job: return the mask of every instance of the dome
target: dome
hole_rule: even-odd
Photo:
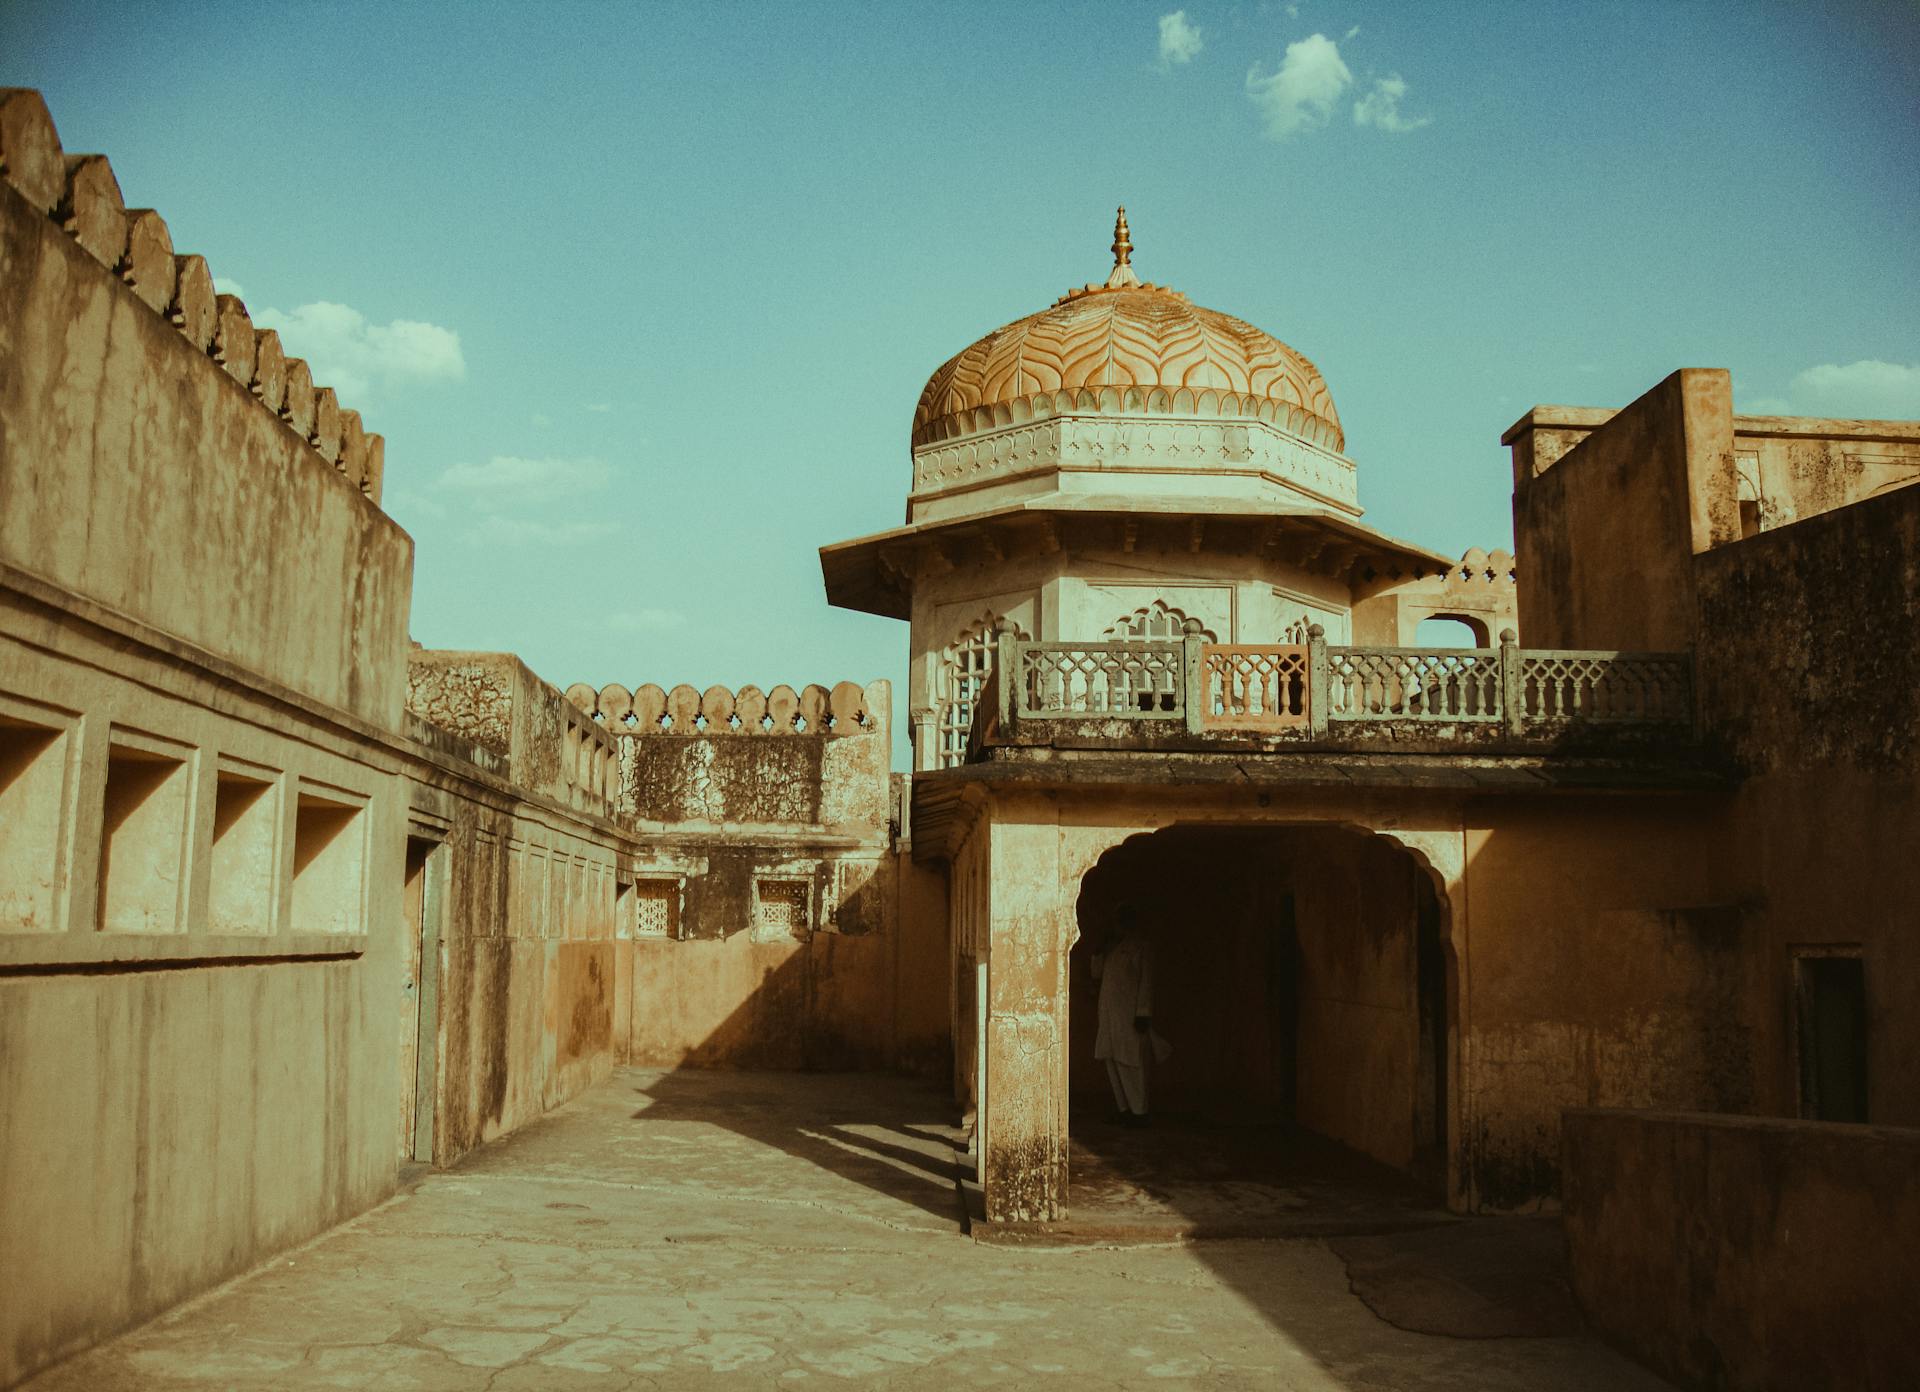
[[[1290,435],[1338,454],[1345,441],[1327,385],[1315,365],[1299,352],[1239,318],[1195,305],[1178,291],[1140,282],[1130,266],[1131,245],[1122,208],[1114,236],[1115,268],[1107,283],[1070,291],[1050,307],[989,333],[943,364],[927,382],[916,409],[912,441],[915,447],[1025,420],[1065,414],[1113,414],[1257,418]]]

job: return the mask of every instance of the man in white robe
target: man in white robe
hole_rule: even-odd
[[[1116,932],[1105,951],[1092,957],[1092,973],[1099,986],[1095,1056],[1105,1063],[1122,1123],[1130,1125],[1145,1125],[1149,1107],[1148,1054],[1164,1047],[1151,1031],[1153,980],[1151,948],[1133,905],[1122,905],[1115,914]]]

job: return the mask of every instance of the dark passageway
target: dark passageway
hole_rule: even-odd
[[[1290,828],[1178,827],[1129,841],[1105,855],[1083,880],[1070,977],[1070,1218],[1077,1226],[1162,1226],[1176,1231],[1249,1235],[1377,1230],[1438,1220],[1445,1205],[1449,1017],[1444,908],[1426,871],[1409,853],[1383,838],[1337,827]],[[1150,1071],[1151,1121],[1142,1130],[1121,1124],[1104,1063],[1094,1057],[1100,986],[1092,962],[1126,911],[1130,905],[1148,940],[1153,970],[1152,1033],[1166,1043]]]

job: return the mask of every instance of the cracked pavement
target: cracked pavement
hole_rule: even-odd
[[[350,1222],[25,1385],[37,1392],[197,1389],[581,1389],[832,1386],[955,1387],[1022,1385],[1295,1389],[1567,1389],[1571,1392],[1651,1392],[1666,1385],[1586,1336],[1454,1338],[1405,1331],[1380,1319],[1350,1291],[1345,1264],[1322,1240],[1210,1241],[1125,1246],[1005,1247],[977,1244],[961,1233],[946,1099],[923,1083],[881,1076],[619,1071],[577,1100]]]

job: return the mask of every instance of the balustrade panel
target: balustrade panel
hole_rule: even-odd
[[[1500,653],[1490,649],[1347,648],[1328,649],[1328,718],[1332,721],[1397,720],[1492,722],[1502,719]]]
[[[1280,729],[1304,726],[1309,722],[1310,649],[1305,645],[1245,645],[1207,644],[1202,647],[1202,727],[1228,729]]]
[[[1691,664],[1686,654],[1659,654],[1536,651],[1520,653],[1520,688],[1522,717],[1529,722],[1563,722],[1685,724],[1693,720]]]
[[[1180,718],[1185,714],[1184,666],[1180,644],[1116,642],[1091,644],[1029,643],[1019,645],[1019,682],[1016,694],[1018,714],[1025,716],[1087,715],[1116,718]]]

